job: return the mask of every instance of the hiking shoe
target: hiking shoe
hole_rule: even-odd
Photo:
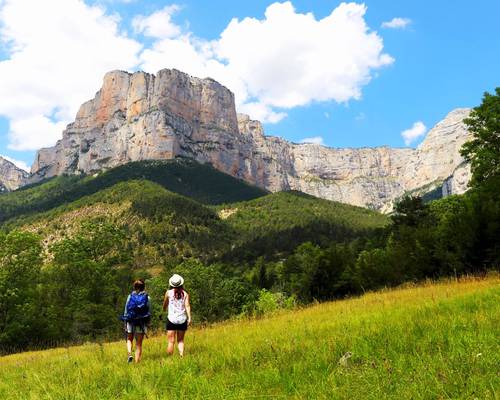
[[[130,363],[134,362],[133,361],[133,357],[134,356],[130,355],[129,354],[127,362]]]

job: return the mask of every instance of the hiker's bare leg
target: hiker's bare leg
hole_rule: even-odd
[[[129,356],[131,355],[132,351],[133,342],[134,334],[132,333],[127,333],[127,351]]]
[[[184,351],[184,341],[185,331],[177,331],[177,339],[179,355],[182,357],[183,357]]]
[[[168,344],[167,351],[168,355],[172,355],[174,351],[174,350],[176,331],[172,330],[168,330],[167,332]]]
[[[135,361],[136,363],[140,362],[142,354],[142,344],[144,336],[144,334],[138,333],[136,336],[136,342]]]

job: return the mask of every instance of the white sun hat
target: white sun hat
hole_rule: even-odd
[[[174,274],[169,280],[169,284],[170,286],[175,288],[176,287],[182,286],[184,283],[184,278],[181,276],[177,274]]]

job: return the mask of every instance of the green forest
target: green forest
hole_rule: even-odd
[[[92,340],[112,340],[122,335],[119,317],[134,278],[144,278],[154,306],[152,325],[161,328],[160,303],[170,275],[175,271],[186,278],[186,289],[190,292],[195,324],[200,324],[232,318],[258,315],[277,308],[290,308],[303,304],[357,295],[373,289],[426,279],[483,272],[498,268],[500,260],[500,88],[493,94],[485,93],[482,104],[475,108],[466,122],[474,137],[462,148],[462,154],[471,165],[473,176],[468,193],[430,201],[419,197],[406,196],[395,205],[393,213],[388,216],[366,209],[320,199],[298,192],[269,193],[224,174],[207,165],[184,159],[130,163],[93,176],[61,176],[0,196],[0,354]]]

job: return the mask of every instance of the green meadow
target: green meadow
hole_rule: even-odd
[[[313,305],[302,309],[281,312],[258,319],[235,320],[206,327],[193,327],[186,336],[186,354],[184,358],[166,356],[166,336],[160,332],[145,340],[143,360],[140,364],[126,364],[125,342],[93,344],[17,354],[0,358],[0,399],[9,399],[224,399],[497,399],[500,395],[500,278],[498,274],[491,274],[483,278],[470,278],[425,283],[365,294],[361,297]]]

